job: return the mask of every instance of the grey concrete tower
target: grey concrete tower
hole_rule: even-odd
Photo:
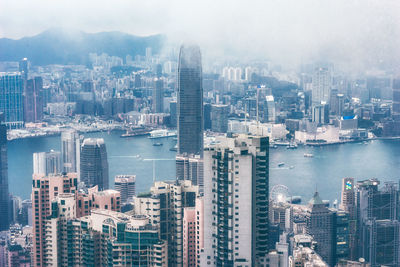
[[[202,76],[202,68],[200,47],[196,46],[192,46],[182,45],[180,49],[178,72],[178,126],[178,153],[181,154],[187,153],[188,155],[193,154],[203,155],[203,99]]]

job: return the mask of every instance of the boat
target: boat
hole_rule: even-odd
[[[290,166],[289,169],[294,169],[294,166]]]
[[[149,138],[152,139],[162,138],[169,137],[175,137],[177,136],[177,132],[175,131],[164,129],[160,129],[158,130],[154,130],[150,132],[150,134]]]
[[[160,143],[156,142],[158,143],[153,143],[153,146],[162,146],[163,144],[164,143]]]
[[[284,162],[280,162],[279,164],[278,162],[278,167],[282,167],[286,164]]]
[[[175,151],[176,153],[177,149],[177,146],[173,146],[175,147],[172,147],[168,150],[172,151]]]
[[[290,149],[297,149],[298,147],[297,143],[296,142],[293,142],[289,143],[289,145],[285,148]]]
[[[120,137],[124,138],[128,137],[143,136],[148,135],[151,133],[146,128],[142,127],[134,127],[136,128],[131,128],[126,131],[126,133],[121,135]]]
[[[313,154],[309,153],[304,153],[304,157],[312,158],[313,156]]]

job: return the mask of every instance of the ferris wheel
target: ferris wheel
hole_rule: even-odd
[[[289,188],[284,185],[279,184],[274,186],[273,186],[270,192],[270,198],[272,202],[279,203],[286,203],[288,199],[289,199],[291,195],[290,194]]]

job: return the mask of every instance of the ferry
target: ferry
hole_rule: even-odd
[[[312,158],[313,156],[313,154],[309,153],[304,153],[304,157]]]
[[[142,127],[137,127],[129,129],[128,129],[124,135],[123,133],[120,137],[124,138],[128,137],[143,136],[148,135],[151,133],[146,128]]]
[[[154,130],[150,132],[150,134],[149,138],[152,139],[162,138],[169,137],[176,137],[178,132],[165,129],[160,129],[158,130]]]

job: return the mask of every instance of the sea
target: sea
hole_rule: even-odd
[[[270,148],[270,170],[269,177],[271,190],[275,185],[284,185],[286,193],[290,196],[300,196],[303,203],[307,203],[315,191],[319,191],[320,197],[332,203],[336,200],[340,201],[341,181],[343,177],[352,177],[356,180],[363,180],[371,178],[377,178],[383,183],[389,181],[400,182],[400,140],[373,140],[367,142],[342,144],[316,147],[300,146],[296,149],[286,149],[286,147]],[[120,138],[122,132],[117,131],[84,134],[85,138],[93,137],[104,138],[108,156],[110,188],[114,187],[114,176],[121,174],[131,174],[136,175],[136,193],[149,191],[154,180],[175,180],[175,158],[176,152],[171,150],[176,144],[176,138],[171,137],[158,139],[150,139],[146,136]],[[13,140],[8,142],[8,172],[10,193],[25,199],[30,198],[32,181],[32,153],[52,150],[61,150],[61,136],[48,136]],[[306,157],[305,154],[312,154],[312,157]],[[163,144],[154,146],[154,142]]]

